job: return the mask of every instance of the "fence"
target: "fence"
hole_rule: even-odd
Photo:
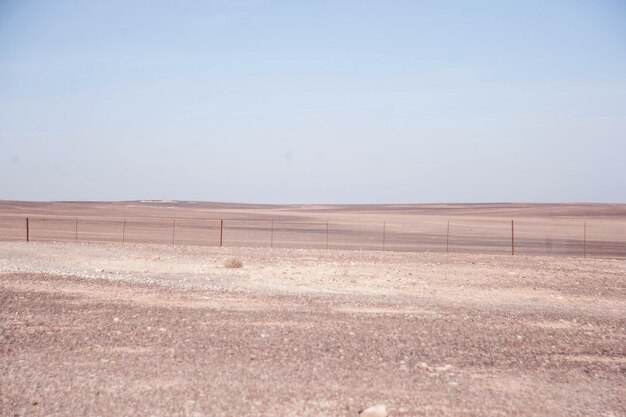
[[[421,218],[416,220],[392,222],[292,221],[277,219],[204,219],[134,218],[36,217],[0,216],[0,241],[33,241],[147,243],[180,245],[235,246],[286,248],[341,249],[425,252],[527,254],[540,254],[626,258],[626,221],[595,220],[591,222],[576,220],[558,220],[525,218],[518,220],[506,220],[498,218],[456,218],[448,220]]]

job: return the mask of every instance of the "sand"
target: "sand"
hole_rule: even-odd
[[[626,258],[626,205],[612,204],[463,204],[441,205],[310,205],[272,206],[160,201],[156,202],[80,203],[35,203],[0,201],[0,240],[21,241],[26,240],[26,219],[29,218],[29,237],[30,241],[138,243],[185,245],[280,248],[341,249],[453,253],[526,254]]]
[[[167,416],[354,416],[371,405],[385,404],[390,416],[626,416],[626,261],[618,259],[484,254],[408,253],[375,251],[102,243],[1,242],[0,257],[0,415],[92,416],[107,415]],[[225,259],[240,259],[243,268],[224,268]]]

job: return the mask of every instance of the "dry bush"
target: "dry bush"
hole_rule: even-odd
[[[243,267],[243,263],[240,259],[234,258],[228,258],[224,263],[224,267],[227,268],[241,268]]]

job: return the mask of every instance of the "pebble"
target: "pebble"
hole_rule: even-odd
[[[386,407],[383,403],[378,405],[372,406],[364,410],[360,413],[360,417],[387,417],[387,412]]]

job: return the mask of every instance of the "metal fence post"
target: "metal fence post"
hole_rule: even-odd
[[[28,242],[30,241],[29,232],[29,219],[30,218],[26,217],[26,241]]]
[[[122,242],[124,245],[125,241],[125,234],[126,224],[127,220],[125,218],[123,224]]]
[[[222,247],[223,245],[223,231],[224,221],[222,218],[220,221],[220,242],[219,246]]]
[[[450,221],[448,221],[447,224],[446,245],[446,253],[449,253],[449,244],[450,226]]]
[[[383,222],[383,226],[382,243],[382,250],[385,251],[385,240],[386,228],[386,224],[387,223]]]
[[[172,237],[172,245],[176,244],[175,243],[175,231],[176,223],[176,219],[173,220]]]
[[[329,246],[329,223],[327,220],[326,225],[326,250],[328,250]]]
[[[515,255],[515,250],[514,231],[514,220],[511,220],[511,247],[512,255]]]
[[[587,220],[585,220],[585,224],[583,227],[583,258],[586,258],[587,256]]]

